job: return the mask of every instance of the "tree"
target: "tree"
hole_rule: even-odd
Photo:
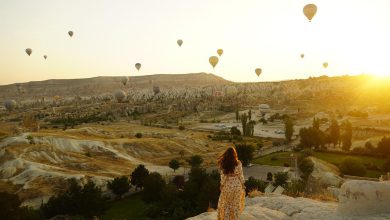
[[[180,166],[180,164],[178,160],[174,159],[172,159],[169,163],[169,167],[174,170],[175,173],[175,170],[179,168]]]
[[[253,158],[253,154],[255,150],[253,146],[251,145],[241,144],[239,144],[235,146],[237,152],[238,158],[242,163],[243,166],[248,166],[250,162]]]
[[[334,118],[332,121],[329,130],[330,128],[330,139],[332,144],[333,142],[333,146],[335,146],[339,143],[340,137],[340,129],[338,123]]]
[[[160,174],[156,172],[152,172],[145,178],[144,185],[144,189],[142,194],[142,198],[144,201],[149,203],[152,202],[158,201],[161,197],[160,193],[161,193],[165,186],[165,182],[161,175]]]
[[[390,172],[390,158],[389,156],[383,165],[382,170],[382,171],[386,172]]]
[[[117,177],[113,180],[109,182],[108,183],[108,187],[113,193],[117,195],[121,198],[124,193],[128,192],[131,186],[130,187],[130,182],[128,178],[129,177],[123,176],[121,177]]]
[[[17,195],[8,193],[6,192],[0,192],[0,205],[1,209],[0,214],[0,219],[18,220],[19,218],[19,206],[21,205],[21,201],[19,199]]]
[[[287,142],[290,142],[293,134],[294,132],[294,126],[293,122],[291,118],[288,118],[284,120],[285,128],[285,137]]]
[[[378,142],[377,148],[377,152],[382,155],[385,156],[390,156],[390,138],[384,137]]]
[[[251,120],[252,118],[252,114],[251,110],[249,110],[248,115],[248,119]]]
[[[199,155],[194,155],[190,157],[187,161],[193,169],[193,167],[199,167],[200,167],[200,166],[203,162],[203,158]]]
[[[307,179],[314,169],[314,164],[312,160],[310,158],[306,157],[305,158],[301,160],[298,166],[303,175],[303,179]]]
[[[242,116],[241,114],[241,118],[240,116],[243,132],[243,136],[247,136],[247,125],[248,117],[246,113],[245,112]]]
[[[275,172],[274,179],[274,186],[281,186],[285,188],[287,187],[288,174],[287,172],[277,172],[276,174]]]
[[[182,149],[179,153],[181,159],[182,159],[185,153],[184,149],[183,151]]]
[[[339,166],[341,173],[345,174],[346,175],[360,176],[364,176],[366,172],[366,170],[362,162],[358,159],[352,157],[348,157],[344,159]]]
[[[313,120],[312,127],[315,129],[319,130],[320,128],[320,120],[314,117]]]
[[[183,188],[185,183],[185,179],[183,175],[177,175],[173,178],[172,182],[177,188],[181,189]]]
[[[318,148],[319,146],[323,146],[325,142],[325,133],[320,130],[315,129],[311,127],[309,128],[301,128],[299,133],[300,139],[300,143],[299,145],[304,148],[309,148],[313,147]]]
[[[139,132],[135,134],[135,137],[138,138],[142,138],[143,134],[142,136],[142,133],[139,133]]]
[[[239,112],[238,107],[235,112],[236,121],[238,122],[239,120]]]
[[[135,188],[142,188],[144,185],[145,178],[149,175],[149,171],[146,169],[144,165],[141,164],[136,167],[136,168],[131,174],[131,184],[135,186],[137,187]]]
[[[352,126],[350,122],[348,121],[346,121],[344,125],[345,127],[345,131],[342,138],[342,149],[345,151],[349,151],[351,147],[352,143]]]

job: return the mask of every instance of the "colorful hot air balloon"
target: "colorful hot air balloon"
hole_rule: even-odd
[[[299,56],[303,59],[305,55],[303,54],[302,54]]]
[[[183,40],[179,39],[178,38],[177,43],[179,46],[180,48],[182,46],[183,42]]]
[[[47,59],[47,55],[45,55],[43,56],[45,60]]]
[[[317,11],[317,6],[314,4],[307,4],[303,9],[304,16],[305,15],[308,19],[310,23],[312,19],[315,15]]]
[[[25,48],[25,52],[30,56],[32,52],[32,49],[31,48],[27,48],[26,50]]]
[[[135,66],[138,71],[140,70],[141,66],[141,64],[140,63],[136,63]]]
[[[223,49],[218,49],[217,52],[219,56],[222,56],[223,52]]]
[[[326,62],[324,62],[323,65],[324,68],[327,68],[328,67],[328,63]]]
[[[211,56],[209,59],[209,63],[211,64],[214,69],[217,64],[218,64],[219,60],[217,56]]]
[[[71,37],[72,37],[74,33],[72,32],[74,31],[68,31],[68,35]]]
[[[259,76],[260,76],[261,72],[262,74],[262,69],[260,68],[256,68],[255,71],[256,75]]]

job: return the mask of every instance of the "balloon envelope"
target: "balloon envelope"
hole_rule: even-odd
[[[71,37],[72,37],[74,33],[72,32],[74,31],[68,31],[68,35]]]
[[[300,57],[303,58],[304,58],[304,54],[301,54]]]
[[[255,68],[255,72],[257,76],[260,76],[261,72],[262,74],[262,69],[261,68],[257,68],[256,70]]]
[[[47,59],[47,55],[45,55],[43,56],[45,60]]]
[[[223,52],[223,49],[218,49],[217,52],[219,56],[222,56]]]
[[[140,70],[141,66],[141,64],[140,63],[136,63],[135,66],[138,71]]]
[[[328,67],[328,63],[326,62],[324,62],[323,65],[324,68],[327,68]]]
[[[314,4],[308,4],[303,8],[303,12],[304,14],[311,23],[312,18],[315,16],[315,15],[317,11],[317,6]]]
[[[183,40],[179,39],[178,41],[177,39],[177,45],[178,43],[179,47],[181,47],[183,43]]]
[[[32,49],[31,48],[27,48],[26,50],[25,48],[25,52],[30,56],[32,52]]]
[[[218,63],[219,60],[217,56],[211,56],[209,59],[209,63],[211,64],[214,69],[215,67]]]

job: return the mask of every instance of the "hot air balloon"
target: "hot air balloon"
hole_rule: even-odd
[[[124,86],[126,86],[126,85],[128,81],[128,77],[123,77],[121,81]]]
[[[74,31],[68,31],[68,35],[71,37],[72,37],[74,33],[72,32]]]
[[[317,6],[314,4],[307,4],[303,9],[304,16],[305,15],[308,19],[310,23],[312,19],[315,15],[317,11]]]
[[[160,93],[160,87],[156,86],[153,86],[153,91],[155,95],[159,93]]]
[[[214,69],[215,67],[218,63],[219,60],[217,56],[211,56],[209,59],[209,63],[211,64]]]
[[[140,63],[136,63],[135,66],[138,71],[140,70],[141,66],[141,64]]]
[[[327,68],[328,67],[328,63],[326,62],[324,62],[323,65],[324,68]]]
[[[45,60],[47,59],[47,55],[45,55],[43,56]]]
[[[302,54],[299,56],[303,59],[305,55],[303,54]]]
[[[217,52],[219,56],[222,56],[223,52],[223,49],[218,49]]]
[[[27,48],[26,50],[25,48],[25,52],[30,56],[32,52],[32,49],[31,48]]]
[[[262,74],[262,69],[260,68],[256,68],[255,71],[256,75],[259,76],[260,76],[261,72]]]
[[[178,41],[177,39],[177,45],[178,43],[179,47],[181,47],[183,43],[183,40],[179,39]]]
[[[114,94],[115,99],[119,102],[125,101],[123,100],[126,98],[126,94],[125,92],[121,90],[117,90]]]
[[[16,101],[12,100],[8,100],[4,102],[4,107],[9,111],[10,111],[14,110],[17,104]]]

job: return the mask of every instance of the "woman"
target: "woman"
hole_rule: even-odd
[[[245,191],[244,180],[241,162],[238,160],[236,151],[234,148],[230,147],[223,153],[219,159],[218,163],[220,168],[221,182],[221,187],[220,185],[221,192],[218,203],[218,220],[238,220],[238,215],[243,211],[245,203]]]

